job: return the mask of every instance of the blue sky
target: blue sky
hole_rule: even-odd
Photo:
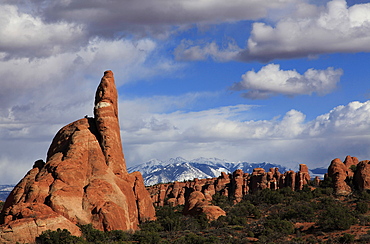
[[[179,156],[188,159],[203,157],[215,157],[231,161],[266,162],[276,163],[295,168],[300,162],[312,167],[325,167],[336,157],[343,159],[347,155],[356,156],[361,160],[370,159],[370,1],[251,0],[237,1],[205,0],[175,0],[97,1],[70,0],[58,1],[37,0],[21,1],[0,0],[0,184],[15,183],[32,167],[34,161],[44,159],[52,138],[61,127],[86,115],[92,115],[94,95],[104,71],[109,69],[114,72],[119,92],[121,134],[128,167],[155,158],[163,160]]]

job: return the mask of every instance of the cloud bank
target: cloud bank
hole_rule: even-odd
[[[199,156],[224,158],[235,161],[242,160],[258,161],[262,158],[267,161],[293,166],[298,162],[307,164],[311,167],[326,167],[334,157],[344,158],[348,154],[364,159],[370,152],[370,101],[364,102],[352,102],[346,105],[337,106],[327,113],[321,115],[310,121],[305,120],[305,114],[296,110],[290,110],[280,118],[276,117],[265,120],[240,120],[241,115],[246,114],[251,118],[258,107],[248,105],[238,105],[222,107],[196,112],[150,113],[136,113],[128,108],[128,103],[123,101],[121,116],[127,118],[134,117],[136,122],[135,127],[127,127],[128,122],[122,122],[122,135],[128,163],[132,162],[144,162],[149,159],[144,155],[155,155],[162,159],[179,156],[187,158],[194,158]],[[141,106],[146,107],[144,101]]]
[[[310,17],[293,16],[279,20],[274,26],[259,22],[254,23],[250,38],[248,40],[247,49],[243,52],[239,58],[243,60],[269,60],[279,58],[292,58],[309,56],[326,53],[345,52],[351,53],[360,52],[370,52],[370,47],[368,44],[370,41],[370,4],[358,4],[348,7],[345,0],[333,0],[328,2],[326,8],[318,13]]]
[[[176,57],[181,60],[199,60],[199,53],[203,59],[208,58],[223,62],[232,60],[245,61],[260,61],[265,62],[276,59],[287,59],[303,57],[313,57],[321,54],[341,52],[342,53],[370,52],[370,32],[370,3],[356,4],[348,7],[345,0],[333,0],[328,2],[325,7],[317,6],[301,1],[297,2],[285,11],[279,11],[275,14],[270,14],[270,19],[269,24],[262,22],[253,22],[250,36],[245,47],[237,47],[233,42],[221,48],[216,42],[206,43],[191,43],[187,41],[185,46],[182,42],[177,49]]]

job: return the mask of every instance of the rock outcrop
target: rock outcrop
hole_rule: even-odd
[[[358,163],[356,169],[354,176],[354,183],[359,190],[370,190],[370,162],[369,160],[365,160]]]
[[[117,93],[112,72],[106,71],[96,92],[94,112],[94,118],[84,118],[76,121],[62,128],[55,136],[48,151],[46,163],[41,160],[35,162],[34,166],[16,186],[7,199],[0,217],[0,240],[11,243],[20,242],[33,242],[37,236],[47,229],[55,230],[58,228],[67,229],[74,235],[79,235],[80,231],[76,224],[91,224],[99,230],[136,230],[141,221],[155,218],[155,211],[149,194],[144,185],[140,172],[127,173],[121,142],[118,115]]]
[[[301,164],[299,172],[288,171],[283,174],[279,172],[278,168],[272,168],[267,172],[261,168],[255,168],[251,174],[245,173],[240,169],[238,169],[231,174],[229,174],[222,172],[220,176],[216,178],[202,179],[195,179],[191,181],[162,184],[147,187],[152,199],[154,205],[157,206],[171,205],[175,206],[185,204],[185,209],[188,203],[192,206],[189,202],[193,193],[203,197],[207,203],[207,207],[214,194],[219,194],[232,199],[235,204],[241,201],[244,195],[256,192],[257,190],[268,189],[274,190],[286,187],[289,187],[293,190],[302,190],[304,186],[308,184],[310,180],[310,177],[307,165]],[[196,210],[184,210],[186,212],[196,213]],[[196,200],[190,200],[194,202]]]
[[[348,176],[348,172],[349,170],[347,166],[338,158],[332,160],[330,165],[328,169],[328,177],[330,177],[332,181],[333,185],[334,193],[337,195],[343,195],[345,196],[350,194],[352,190],[350,186],[346,183],[346,180]]]
[[[290,187],[293,191],[300,190],[310,183],[311,179],[308,168],[305,164],[300,164],[298,172],[291,170],[281,174],[277,168],[272,168],[267,172],[261,168],[255,168],[251,174],[245,173],[239,169],[230,174],[222,172],[220,176],[216,178],[204,179],[195,179],[194,181],[180,182],[163,184],[147,187],[150,193],[153,202],[155,206],[162,206],[167,204],[178,205],[187,204],[190,194],[195,191],[201,192],[207,201],[211,201],[214,194],[218,194],[226,196],[236,204],[242,200],[243,196],[264,189],[276,190],[286,187]],[[344,196],[349,195],[353,190],[350,185],[354,186],[360,190],[370,190],[370,160],[365,160],[360,162],[356,157],[347,156],[343,162],[337,158],[331,161],[328,172],[325,176],[326,182],[330,181],[334,191],[334,194]],[[317,187],[321,185],[321,180],[316,176],[312,181],[313,186]]]
[[[189,196],[185,204],[183,212],[186,215],[194,215],[205,214],[209,221],[212,221],[217,219],[221,216],[226,216],[226,212],[219,207],[217,206],[211,205],[209,201],[207,200],[202,192],[198,191],[193,191]]]

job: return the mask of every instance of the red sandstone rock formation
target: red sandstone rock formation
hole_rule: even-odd
[[[351,189],[345,181],[347,177],[347,173],[348,169],[346,166],[340,159],[337,158],[333,160],[332,161],[328,169],[328,176],[332,178],[333,183],[334,193],[337,195],[347,195],[351,193]]]
[[[241,169],[237,169],[237,170],[233,172],[232,184],[233,186],[233,194],[234,202],[237,203],[241,201],[243,197],[244,179],[244,174],[242,170]]]
[[[234,199],[234,203],[240,202],[244,195],[263,189],[268,188],[274,190],[289,187],[293,190],[302,190],[304,186],[308,184],[311,179],[310,178],[308,167],[304,164],[300,164],[298,172],[288,171],[283,174],[279,172],[278,168],[272,168],[267,172],[261,168],[254,169],[252,174],[248,174],[239,169],[231,174],[223,173],[217,178],[206,179],[190,181],[181,183],[170,184],[161,184],[154,186],[148,188],[151,193],[154,205],[158,206],[162,206],[169,203],[176,205],[184,204],[184,200],[194,191],[199,191],[203,193],[207,201],[211,200],[215,193],[226,196],[230,199]],[[356,157],[347,156],[344,164],[338,159],[333,160],[328,170],[328,174],[325,174],[325,180],[330,176],[333,180],[334,193],[338,195],[346,195],[350,193],[352,189],[347,185],[346,180],[351,180],[350,169],[351,165],[357,165],[357,169],[354,178],[354,184],[361,189],[370,189],[370,167],[369,161],[363,161],[359,163]],[[312,184],[319,187],[321,180],[316,176]],[[177,192],[182,192],[182,202],[178,201],[179,195],[174,194],[172,191]],[[163,201],[167,198],[167,203]]]
[[[154,206],[163,206],[167,204],[175,206],[184,204],[191,193],[197,191],[203,193],[204,197],[207,201],[211,201],[214,194],[218,194],[226,196],[230,199],[233,199],[235,204],[241,201],[244,195],[255,192],[259,190],[268,188],[274,190],[275,190],[285,187],[290,187],[294,190],[300,190],[309,183],[310,177],[307,165],[301,164],[299,172],[289,171],[282,174],[279,172],[278,168],[272,168],[267,172],[261,168],[254,169],[252,174],[245,173],[240,169],[236,170],[231,175],[224,172],[217,178],[203,179],[195,179],[191,181],[179,183],[179,182],[157,185],[148,187]],[[316,183],[319,184],[320,179],[316,178]]]
[[[302,190],[304,186],[308,184],[311,178],[309,174],[308,167],[304,164],[300,164],[299,167],[299,171],[297,175],[296,184],[297,191],[298,190]]]
[[[364,160],[357,164],[357,168],[355,173],[354,176],[354,184],[361,190],[370,190],[370,161],[368,160]]]
[[[183,212],[186,215],[198,215],[202,213],[203,213],[207,216],[208,220],[212,221],[217,219],[221,216],[226,216],[226,212],[219,207],[217,206],[211,205],[209,201],[207,201],[203,193],[199,191],[193,191],[189,196],[185,203],[185,206]]]
[[[118,96],[112,71],[106,71],[96,91],[94,113],[96,125],[100,137],[99,140],[105,159],[106,163],[112,170],[116,174],[125,174],[127,171],[124,157],[122,147],[118,117]]]
[[[359,162],[357,158],[356,157],[352,157],[348,155],[345,159],[343,163],[346,165],[347,169],[347,176],[349,177],[353,177],[354,175],[354,171],[353,173],[352,167],[355,166],[357,166]],[[355,168],[357,167],[353,167]]]
[[[92,223],[95,228],[102,230],[136,230],[141,221],[154,218],[155,212],[149,194],[145,188],[141,174],[137,171],[128,175],[121,146],[117,104],[117,94],[112,71],[106,71],[96,93],[94,113],[96,117],[81,119],[62,128],[55,137],[47,153],[47,162],[37,161],[34,166],[12,191],[5,204],[0,216],[0,238],[9,243],[22,242],[33,242],[37,236],[47,229],[55,230],[58,228],[67,229],[74,235],[79,235],[80,231],[76,224],[87,224]]]

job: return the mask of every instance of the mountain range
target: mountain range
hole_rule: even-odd
[[[216,158],[203,158],[203,157],[191,160],[187,160],[181,157],[177,157],[164,161],[154,159],[142,164],[127,168],[129,172],[140,171],[143,176],[145,185],[154,185],[160,183],[165,183],[169,182],[191,180],[195,178],[212,178],[220,176],[221,172],[232,173],[237,169],[241,169],[246,173],[252,173],[254,168],[263,168],[266,172],[271,168],[278,167],[280,172],[291,170],[281,165],[264,162],[262,163],[234,162],[229,162],[229,161]],[[310,171],[311,176],[314,178],[317,174],[321,179],[326,172],[328,168],[317,168]]]

